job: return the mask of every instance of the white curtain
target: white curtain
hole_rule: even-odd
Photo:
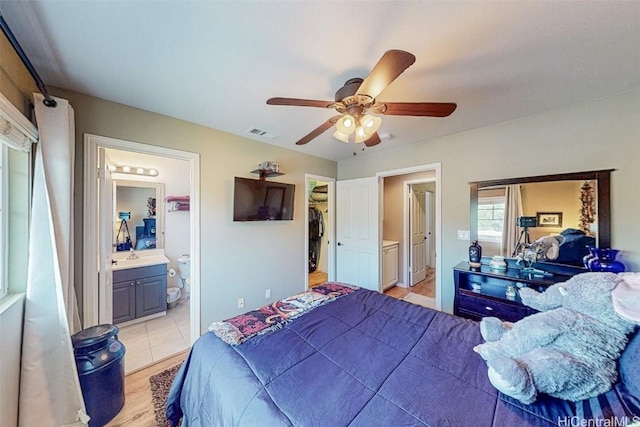
[[[73,224],[72,220],[74,144],[75,137],[73,109],[65,99],[54,98],[58,104],[55,108],[44,107],[42,94],[33,94],[40,139],[37,145],[34,172],[32,211],[29,248],[29,263],[25,310],[19,410],[19,425],[24,427],[39,426],[86,426],[87,418],[75,363],[70,335],[80,327],[73,282]]]
[[[521,216],[523,211],[521,191],[520,185],[509,185],[505,187],[505,204],[504,221],[502,239],[502,251],[504,256],[511,257],[514,249],[519,237],[519,229],[517,225],[517,218]]]

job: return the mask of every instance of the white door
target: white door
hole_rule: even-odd
[[[336,192],[336,224],[337,262],[336,281],[348,283],[372,290],[380,291],[380,267],[379,208],[379,182],[378,177],[372,177],[341,181],[337,181]]]
[[[114,214],[113,209],[113,183],[112,174],[109,167],[111,163],[104,148],[98,148],[99,169],[98,176],[98,210],[99,238],[99,247],[98,296],[99,300],[98,311],[99,324],[112,323],[112,317],[113,308],[112,306],[113,296],[112,263],[113,237]]]
[[[410,186],[410,230],[411,240],[412,272],[411,287],[426,278],[426,242],[427,237],[425,229],[426,224],[425,217],[425,191],[416,191]]]
[[[425,198],[425,223],[426,239],[425,252],[426,266],[431,267],[435,266],[435,238],[434,234],[435,230],[434,224],[435,214],[433,200],[433,193],[428,191],[424,192]]]

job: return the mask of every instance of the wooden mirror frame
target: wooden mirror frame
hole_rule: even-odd
[[[610,174],[614,169],[604,170],[547,175],[527,177],[502,179],[470,182],[470,241],[478,240],[478,190],[489,187],[531,183],[574,180],[579,181],[587,181],[596,180],[597,196],[597,220],[598,230],[597,241],[598,247],[605,248],[611,247],[611,238],[610,234],[611,228],[610,195]]]

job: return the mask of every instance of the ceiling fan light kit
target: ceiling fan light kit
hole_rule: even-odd
[[[380,117],[367,114],[362,117],[360,121],[362,128],[367,135],[370,136],[379,129],[382,122],[382,120]]]
[[[335,126],[337,131],[343,134],[349,135],[354,132],[356,127],[355,120],[350,114],[346,114],[337,121]]]
[[[380,117],[375,116],[368,114],[358,118],[354,118],[351,114],[346,114],[339,119],[338,119],[335,125],[336,131],[334,132],[333,137],[348,144],[350,135],[354,135],[354,142],[359,143],[364,142],[370,138],[379,128],[382,121]]]
[[[345,143],[349,143],[349,135],[343,133],[338,130],[336,130],[332,135],[334,138]]]
[[[366,79],[354,78],[347,80],[342,88],[335,93],[335,102],[290,98],[270,98],[266,103],[270,105],[301,106],[327,108],[333,108],[343,115],[332,117],[295,143],[302,146],[335,125],[335,130],[332,137],[349,144],[351,134],[355,143],[364,142],[365,146],[370,147],[379,144],[381,139],[377,132],[381,125],[382,121],[381,117],[369,113],[388,115],[407,116],[447,117],[456,109],[456,103],[413,103],[395,102],[379,103],[374,99],[403,72],[415,62],[415,56],[410,53],[400,50],[388,50],[374,67]]]

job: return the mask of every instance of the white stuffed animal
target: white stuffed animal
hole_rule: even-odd
[[[539,392],[566,400],[577,401],[598,395],[609,390],[618,378],[616,362],[627,344],[629,335],[640,322],[640,276],[608,273],[582,273],[563,283],[554,284],[541,294],[527,287],[520,290],[521,299],[524,304],[540,311],[513,324],[504,323],[496,318],[484,318],[480,324],[481,333],[486,342],[473,348],[487,362],[490,381],[498,390],[527,404],[534,402]],[[638,286],[630,287],[628,281],[637,280]],[[619,314],[613,306],[622,308]]]

